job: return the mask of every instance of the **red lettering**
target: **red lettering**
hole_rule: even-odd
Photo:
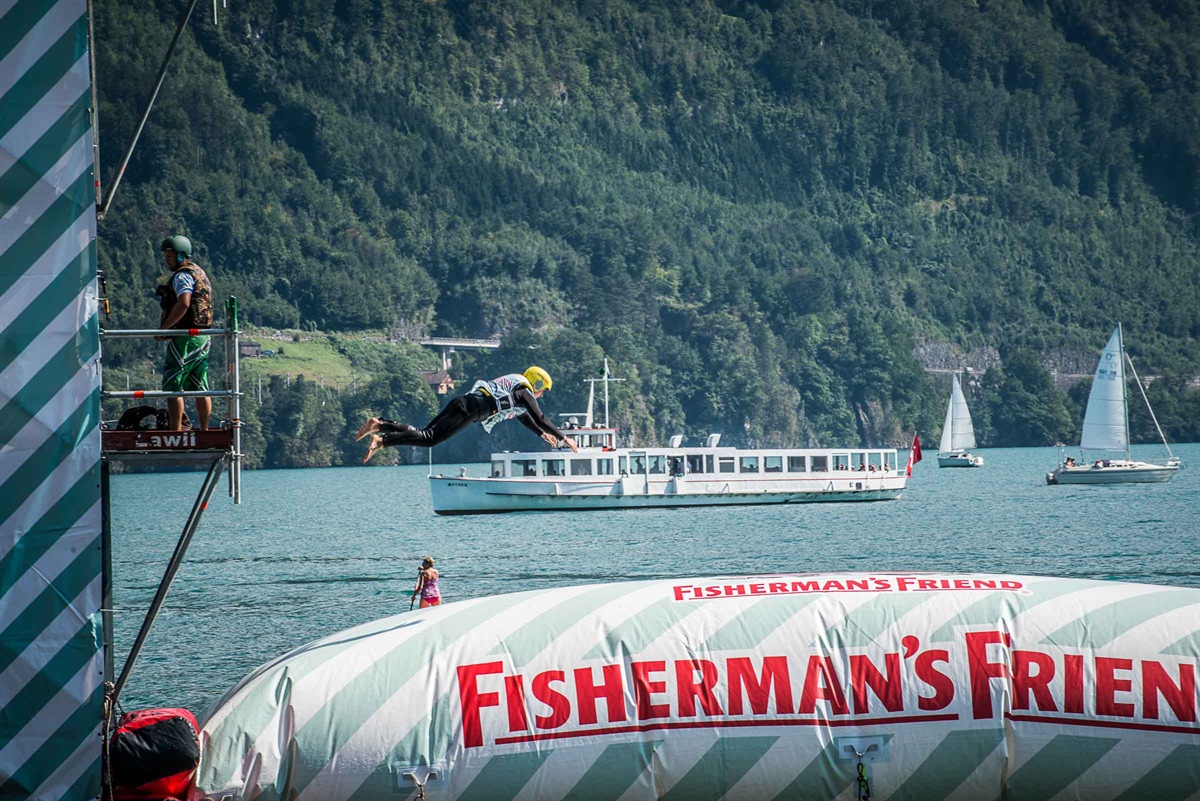
[[[553,682],[565,682],[565,675],[563,671],[557,670],[550,670],[539,674],[534,677],[532,684],[532,693],[535,699],[551,708],[551,714],[544,716],[540,715],[535,717],[535,725],[542,729],[552,729],[560,727],[569,720],[571,712],[569,699],[560,692],[549,686]]]
[[[685,593],[690,594],[693,589],[692,587],[678,586],[673,587],[674,599],[677,601],[682,601],[685,597]]]
[[[529,727],[523,681],[523,676],[519,675],[505,676],[505,690],[509,727],[509,732],[528,732]]]
[[[855,714],[866,714],[869,710],[867,695],[867,686],[871,689],[887,710],[894,712],[903,710],[900,664],[900,655],[896,653],[885,654],[886,680],[866,655],[853,655],[849,657],[851,687]]]
[[[965,634],[971,690],[973,715],[975,719],[993,718],[993,710],[991,694],[991,679],[1008,679],[1008,669],[1003,662],[989,662],[987,656],[987,646],[994,644],[1002,644],[1007,647],[1011,645],[1011,638],[1009,634],[998,631],[970,632]]]
[[[1132,687],[1132,681],[1128,679],[1118,679],[1115,675],[1117,670],[1132,670],[1132,659],[1096,657],[1096,714],[1125,717],[1134,717],[1134,704],[1117,702],[1114,695],[1118,692],[1128,692]]]
[[[696,713],[697,698],[705,715],[718,716],[723,713],[713,691],[718,679],[718,671],[716,665],[708,660],[680,660],[675,662],[679,713],[679,717],[694,717]],[[701,675],[697,681],[696,674],[698,670]]]
[[[772,690],[774,690],[776,714],[791,714],[793,707],[789,669],[786,657],[776,656],[763,658],[761,678],[754,671],[751,660],[746,657],[735,657],[727,660],[729,695],[728,707],[730,715],[744,715],[743,694],[748,697],[752,714],[766,715]]]
[[[934,696],[928,697],[918,695],[918,707],[923,710],[931,711],[943,709],[953,701],[954,693],[954,686],[952,678],[934,666],[935,661],[949,663],[949,654],[947,650],[931,650],[921,653],[917,658],[915,664],[915,671],[918,678],[934,690]]]
[[[858,580],[852,579],[848,579],[846,582],[847,589],[870,590],[869,581],[865,579]]]
[[[499,706],[499,692],[478,693],[477,678],[482,675],[503,673],[503,664],[499,661],[486,663],[458,666],[457,670],[464,741],[464,746],[468,748],[482,746],[483,742],[480,709],[489,706]]]
[[[831,657],[810,656],[799,708],[799,714],[813,714],[818,700],[830,701],[830,714],[845,715],[849,712],[843,692],[837,678]]]
[[[618,663],[602,666],[603,683],[598,686],[593,683],[593,673],[591,668],[579,668],[574,670],[579,720],[580,725],[597,724],[596,702],[601,698],[605,699],[607,716],[609,723],[627,720],[624,697],[622,666]]]
[[[1014,590],[1021,589],[1023,586],[1022,582],[1007,580],[1003,580],[999,582],[1002,589]]]
[[[822,590],[827,591],[840,591],[845,589],[839,581],[835,580],[829,580],[824,583]]]
[[[761,583],[752,583],[750,586],[750,590],[751,594],[756,595],[766,594],[766,585]]]
[[[1032,693],[1036,708],[1041,711],[1058,711],[1050,689],[1049,685],[1055,674],[1055,666],[1053,658],[1048,654],[1038,652],[1013,650],[1012,658],[1013,709],[1030,709],[1029,694]],[[1030,672],[1033,666],[1037,668],[1036,672]]]
[[[1069,713],[1082,714],[1084,710],[1083,693],[1083,656],[1069,654],[1064,656],[1064,712]]]
[[[915,578],[909,577],[897,577],[897,587],[899,591],[907,591],[916,580]]]
[[[743,595],[747,594],[745,585],[724,585],[724,596]]]
[[[666,672],[665,661],[652,661],[650,662],[634,662],[630,664],[632,675],[638,719],[642,720],[656,718],[669,717],[670,713],[669,704],[652,704],[652,695],[665,692],[666,681],[650,681],[650,673]]]
[[[791,592],[813,592],[819,590],[819,584],[815,581],[793,581],[791,584]]]
[[[704,588],[705,597],[713,598],[721,596],[721,586],[712,585]]]
[[[1143,705],[1143,716],[1150,719],[1159,718],[1158,697],[1160,692],[1180,722],[1195,722],[1197,718],[1195,668],[1190,664],[1179,664],[1180,681],[1177,686],[1164,667],[1157,662],[1147,661],[1142,664]]]
[[[917,586],[918,590],[931,590],[938,589],[938,584],[937,580],[929,579],[917,579]]]
[[[953,587],[956,589],[971,589],[971,584],[969,580],[965,579],[955,579],[953,582]]]
[[[996,589],[997,587],[995,580],[983,580],[977,579],[972,581],[975,589]]]

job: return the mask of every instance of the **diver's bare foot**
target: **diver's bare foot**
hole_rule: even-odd
[[[369,434],[377,433],[380,430],[381,420],[373,417],[368,419],[357,432],[355,438],[357,442]]]
[[[369,448],[367,453],[363,460],[363,464],[365,464],[379,451],[384,447],[382,435],[374,434],[371,438]]]

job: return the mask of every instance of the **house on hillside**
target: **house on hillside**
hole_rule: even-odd
[[[242,340],[240,344],[240,357],[255,358],[262,356],[262,347],[260,342],[249,340]]]
[[[441,370],[434,371],[420,371],[421,376],[434,391],[437,395],[442,396],[454,391],[454,381],[448,372]]]

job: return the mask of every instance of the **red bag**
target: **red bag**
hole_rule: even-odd
[[[186,709],[159,708],[130,712],[123,715],[110,740],[110,766],[114,801],[132,801],[150,798],[185,798],[192,783],[200,757],[198,726],[195,717]]]

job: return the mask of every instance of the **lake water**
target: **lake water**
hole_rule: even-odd
[[[445,601],[528,589],[641,578],[788,572],[948,571],[1034,574],[1200,587],[1200,444],[1175,447],[1187,467],[1170,484],[1049,488],[1044,477],[1058,459],[1053,448],[982,450],[987,466],[974,470],[937,469],[935,456],[919,464],[902,499],[890,502],[439,517],[431,512],[425,466],[244,472],[242,506],[233,506],[221,482],[122,697],[123,707],[183,706],[199,713],[252,669],[297,646],[356,624],[407,610],[419,558],[428,553],[437,559]],[[117,670],[130,648],[200,484],[201,474],[115,475],[112,485]],[[1134,448],[1135,457],[1159,458],[1162,448]]]

